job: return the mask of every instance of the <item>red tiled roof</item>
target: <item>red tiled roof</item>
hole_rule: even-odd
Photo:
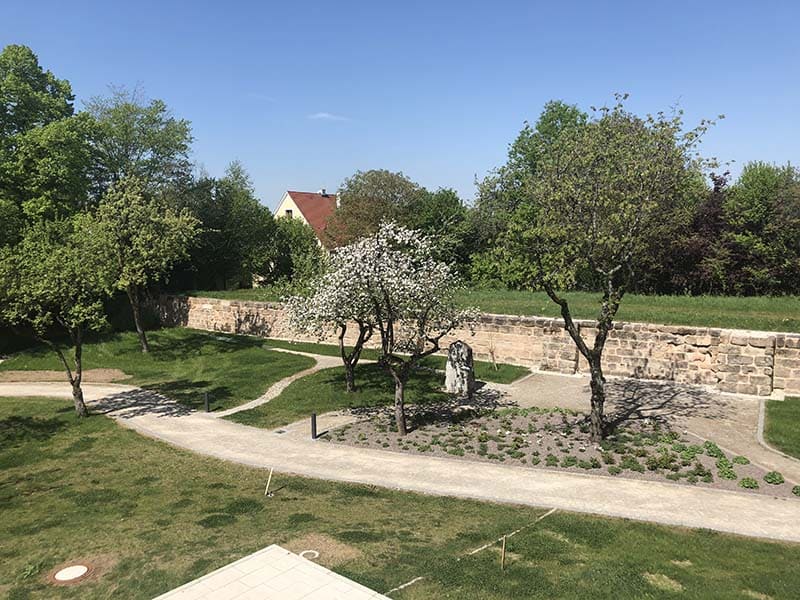
[[[318,238],[322,241],[322,234],[327,224],[327,220],[336,207],[336,194],[324,194],[309,192],[289,191],[287,192],[310,225],[314,230]]]

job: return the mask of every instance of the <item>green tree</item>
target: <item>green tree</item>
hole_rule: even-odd
[[[76,414],[81,417],[87,414],[81,385],[83,372],[82,357],[82,346],[87,333],[100,330],[107,324],[102,302],[110,293],[114,277],[114,268],[103,233],[94,222],[83,214],[64,220],[38,222],[28,228],[21,242],[13,248],[0,249],[0,314],[5,321],[13,325],[30,327],[38,339],[52,348],[60,358],[71,386]],[[58,343],[59,333],[68,335],[72,346],[73,354],[71,363]]]
[[[343,182],[338,191],[338,205],[325,230],[326,244],[334,246],[345,245],[377,231],[381,222],[392,220],[400,222],[416,210],[427,191],[402,173],[382,170],[357,171]]]
[[[98,156],[98,167],[95,176],[96,193],[101,196],[103,191],[126,176],[139,178],[150,188],[160,188],[186,183],[192,167],[188,157],[192,140],[191,129],[188,121],[173,117],[164,102],[160,100],[146,101],[139,90],[128,90],[124,88],[112,88],[110,96],[96,97],[87,102],[87,109],[97,123],[94,143]]]
[[[51,72],[42,69],[36,56],[29,47],[18,45],[8,45],[0,53],[0,139],[8,139],[14,136],[72,115],[74,98],[69,81],[57,79]]]
[[[624,294],[629,288],[638,259],[645,248],[650,229],[673,216],[673,197],[682,195],[690,184],[697,165],[694,148],[709,122],[702,122],[698,128],[685,133],[680,115],[668,119],[663,113],[642,118],[625,111],[622,101],[626,97],[618,97],[619,103],[611,109],[603,108],[585,125],[565,130],[555,138],[543,140],[537,150],[536,172],[531,173],[525,184],[527,199],[513,214],[505,240],[505,268],[507,278],[525,287],[542,287],[560,309],[566,330],[589,365],[591,376],[591,438],[597,442],[607,433],[604,414],[605,392],[602,360],[605,344]],[[589,278],[601,295],[596,326],[586,338],[572,317],[568,301],[560,292],[574,288],[580,276]]]
[[[13,195],[28,220],[49,219],[68,216],[86,208],[88,204],[91,179],[95,159],[91,144],[93,122],[87,114],[82,113],[29,130],[18,136],[15,151],[7,163],[7,194]]]
[[[257,200],[252,183],[241,164],[234,162],[228,168],[224,177],[217,180],[207,177],[195,181],[183,194],[181,205],[188,208],[201,223],[202,229],[196,247],[191,251],[190,266],[195,289],[227,289],[231,287],[251,287],[254,277],[270,277],[275,250],[276,226],[271,211]]]
[[[70,214],[85,197],[87,190],[86,174],[90,167],[88,131],[89,124],[84,116],[73,116],[73,97],[69,82],[57,79],[51,72],[42,69],[35,54],[25,46],[9,45],[0,52],[0,247],[18,242],[25,222],[32,219]]]
[[[587,122],[587,114],[577,107],[554,99],[546,103],[536,123],[532,127],[527,121],[517,137],[509,146],[507,163],[491,172],[481,181],[477,183],[477,199],[467,218],[470,241],[473,251],[471,277],[476,283],[487,285],[510,285],[511,282],[501,280],[495,249],[499,239],[505,232],[512,215],[522,203],[527,202],[526,181],[537,172],[542,149],[559,137],[563,131],[582,127]]]
[[[308,225],[297,219],[289,217],[282,217],[275,220],[276,226],[276,233],[270,261],[265,270],[261,274],[265,283],[280,284],[291,288],[292,292],[299,293],[305,291],[310,282],[321,274],[324,268],[325,260],[324,252],[313,229]]]
[[[116,268],[114,283],[115,288],[126,293],[130,302],[137,332],[143,353],[150,352],[142,318],[143,294],[148,287],[166,277],[175,263],[187,257],[189,248],[197,234],[199,223],[186,208],[177,212],[157,196],[150,196],[141,180],[131,177],[123,177],[104,196],[97,210],[96,221],[108,246],[107,251],[113,256]]]
[[[726,288],[736,294],[760,294],[797,292],[800,275],[800,175],[797,169],[790,165],[780,166],[759,162],[753,162],[745,165],[738,180],[730,189],[723,208],[727,225],[726,240],[730,262],[728,272],[729,280]]]

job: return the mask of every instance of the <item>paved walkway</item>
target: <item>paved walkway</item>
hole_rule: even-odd
[[[432,494],[554,508],[690,527],[698,527],[750,536],[800,542],[800,501],[657,482],[576,474],[341,446],[249,427],[218,418],[212,414],[194,412],[154,393],[125,386],[86,385],[86,399],[97,403],[95,410],[103,410],[123,425],[146,435],[201,454],[256,467],[266,468],[275,467],[275,471],[331,480],[362,483]],[[52,396],[69,397],[69,388],[64,384],[0,384],[0,396]]]
[[[296,600],[389,600],[386,596],[380,594],[276,545],[272,545],[158,597],[154,600]]]

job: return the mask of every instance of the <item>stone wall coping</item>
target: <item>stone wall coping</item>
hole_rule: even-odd
[[[639,330],[680,335],[703,335],[718,337],[730,335],[764,339],[774,338],[778,341],[790,340],[800,340],[800,333],[773,331],[734,329],[686,325],[670,325],[655,323],[632,321],[617,321],[613,323],[613,330]],[[565,327],[563,318],[532,315],[518,315],[484,312],[479,316],[482,323],[501,325],[536,325]],[[261,308],[279,310],[284,308],[284,303],[271,301],[224,299],[199,296],[188,296],[180,294],[164,294],[168,298],[185,298],[193,302],[217,304],[222,307]],[[596,321],[588,319],[574,319],[575,324],[583,328],[594,328]]]

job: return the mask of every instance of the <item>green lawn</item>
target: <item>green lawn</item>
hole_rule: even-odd
[[[800,332],[800,296],[778,297],[670,296],[652,296],[629,294],[624,297],[618,316],[619,320],[671,324],[777,331]],[[558,308],[543,292],[530,292],[499,290],[466,290],[459,299],[463,305],[476,306],[485,312],[518,315],[560,316]],[[278,294],[270,289],[247,289],[221,292],[191,291],[190,295],[229,299],[272,301],[280,300]],[[574,317],[594,319],[598,311],[598,295],[584,292],[573,292],[565,295],[570,301]]]
[[[352,394],[345,393],[344,367],[327,368],[293,382],[275,399],[250,410],[235,413],[225,418],[247,425],[270,429],[280,427],[310,416],[313,411],[319,414],[336,410],[366,408],[392,405],[394,401],[394,384],[390,377],[375,363],[356,365],[356,383],[358,390]],[[447,400],[447,395],[441,391],[442,375],[428,370],[420,370],[413,373],[406,387],[406,404],[423,404]]]
[[[530,368],[502,363],[497,363],[497,369],[491,362],[475,361],[475,375],[477,380],[498,383],[510,383],[531,373]],[[266,347],[280,348],[331,356],[340,356],[339,350],[337,345],[306,342],[297,342],[282,340],[270,339],[265,343]],[[446,357],[437,355],[427,357],[421,361],[419,365],[435,369],[444,370],[446,363]],[[379,356],[378,350],[365,348],[362,353],[362,358],[368,360],[377,360]]]
[[[117,368],[132,376],[123,383],[157,390],[174,399],[194,408],[202,407],[204,393],[208,391],[212,409],[228,408],[259,397],[273,383],[296,372],[313,366],[313,359],[263,349],[263,339],[241,336],[233,336],[180,328],[149,331],[151,354],[143,355],[140,351],[135,333],[128,332],[99,338],[84,344],[84,368]],[[0,364],[0,370],[59,370],[63,368],[54,352],[46,347],[40,346],[19,352]]]
[[[0,596],[11,600],[68,598],[86,600],[105,598],[148,599],[274,542],[292,547],[292,541],[312,533],[327,536],[350,547],[354,555],[333,569],[382,593],[418,576],[425,579],[390,597],[401,599],[662,598],[796,598],[800,583],[800,545],[772,543],[721,534],[557,512],[509,539],[506,572],[499,571],[497,546],[470,556],[469,551],[534,521],[544,510],[436,497],[279,475],[272,481],[277,493],[271,499],[263,496],[266,472],[195,455],[143,437],[99,415],[76,420],[69,402],[44,399],[0,399]],[[96,580],[74,587],[50,587],[44,576],[57,565],[78,558],[110,567]],[[682,586],[682,593],[664,591],[663,586]]]
[[[779,401],[766,401],[766,414],[764,435],[767,441],[776,448],[787,454],[800,459],[800,398],[794,397]]]

